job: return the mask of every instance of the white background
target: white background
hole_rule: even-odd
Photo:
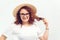
[[[12,21],[13,22],[14,22],[14,18],[12,14],[14,8],[18,5],[24,3],[28,3],[34,5],[37,9],[37,15],[43,17],[47,19],[49,24],[49,40],[60,40],[60,17],[59,19],[60,15],[59,17],[60,11],[60,1],[58,0],[0,0],[0,36]]]

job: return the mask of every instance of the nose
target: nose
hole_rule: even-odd
[[[26,15],[22,16],[25,18],[26,18]]]

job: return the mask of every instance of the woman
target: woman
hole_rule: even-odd
[[[15,35],[17,39],[18,40],[48,40],[48,24],[45,18],[43,18],[36,16],[36,9],[33,5],[29,4],[22,4],[18,6],[14,9],[13,13],[13,17],[14,16],[16,20],[15,20],[14,24],[16,24],[12,29],[8,30],[8,32],[3,34],[0,38],[0,40],[7,40],[5,39],[9,37],[8,36],[9,32],[11,35]],[[37,24],[36,26],[35,18],[38,22],[42,20],[44,23],[46,27],[45,26],[46,30],[45,29],[44,33],[41,33],[41,32],[40,28],[38,28],[42,26],[37,27],[39,26]],[[14,40],[16,40],[15,38]],[[15,28],[15,26],[16,26],[16,27]],[[18,26],[18,27],[17,28],[17,26]],[[41,35],[42,34],[44,35]],[[13,39],[12,38],[12,40],[13,40]]]

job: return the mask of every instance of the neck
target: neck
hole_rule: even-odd
[[[23,22],[22,25],[27,26],[31,25],[28,23],[30,22]]]
[[[26,25],[30,24],[28,23],[30,22],[24,22],[21,24]]]

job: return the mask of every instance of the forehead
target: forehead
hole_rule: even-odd
[[[20,13],[27,13],[29,12],[25,9],[21,9]]]

